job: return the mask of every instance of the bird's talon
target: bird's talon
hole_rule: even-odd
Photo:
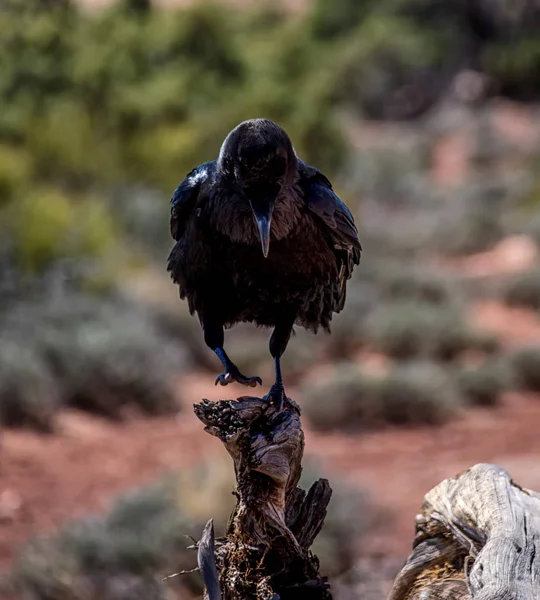
[[[272,387],[267,395],[265,395],[262,399],[272,404],[276,407],[276,412],[278,413],[282,411],[283,409],[286,396],[285,392],[283,388],[277,388]]]
[[[226,386],[230,383],[235,382],[248,386],[252,387],[256,387],[257,384],[262,385],[262,379],[256,376],[254,377],[247,377],[243,376],[240,372],[236,373],[230,372],[226,372],[228,373],[220,374],[216,379],[215,384],[217,387],[218,383],[222,386]]]

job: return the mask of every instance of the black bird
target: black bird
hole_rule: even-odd
[[[168,269],[174,282],[179,285],[181,299],[187,298],[191,314],[197,312],[207,346],[215,352],[223,364],[225,372],[217,377],[216,384],[226,385],[234,381],[251,386],[263,383],[259,377],[245,377],[224,351],[224,330],[239,322],[253,322],[260,326],[274,327],[269,346],[275,365],[275,382],[265,398],[281,408],[285,395],[281,372],[280,359],[286,348],[295,324],[316,333],[320,326],[329,333],[332,314],[343,310],[346,294],[346,283],[360,259],[361,248],[354,220],[348,208],[336,195],[329,180],[319,171],[299,159],[286,132],[271,120],[253,119],[241,123],[229,133],[222,145],[217,160],[202,164],[189,173],[173,193],[170,223],[171,234],[176,242],[168,257]]]

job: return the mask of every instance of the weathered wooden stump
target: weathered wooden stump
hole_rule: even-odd
[[[321,479],[314,483],[307,494],[297,486],[302,470],[301,464],[304,447],[304,437],[300,421],[300,410],[294,402],[288,399],[282,412],[276,413],[275,408],[261,398],[243,397],[234,401],[224,400],[214,403],[205,400],[194,406],[195,414],[205,425],[205,430],[222,441],[233,460],[237,485],[236,492],[237,504],[230,518],[225,538],[217,541],[215,549],[211,524],[207,525],[199,547],[199,562],[205,583],[207,596],[212,600],[222,597],[226,600],[278,600],[331,600],[328,582],[319,573],[319,561],[309,550],[322,527],[332,492],[327,480]]]
[[[327,480],[319,479],[307,493],[297,487],[300,476],[304,445],[299,408],[289,399],[281,414],[261,398],[243,397],[235,401],[223,400],[216,403],[205,401],[195,405],[195,413],[204,424],[207,432],[220,438],[233,460],[237,484],[237,504],[230,518],[226,536],[215,544],[212,523],[208,523],[198,548],[199,566],[206,585],[205,596],[211,600],[331,600],[328,582],[320,575],[318,560],[309,550],[323,525],[332,492]],[[426,494],[421,512],[417,517],[413,551],[395,581],[388,600],[540,600],[540,494],[522,488],[513,482],[507,472],[494,465],[478,464],[455,478],[447,479]]]
[[[417,516],[413,551],[396,580],[388,600],[540,600],[540,494],[518,487],[503,468],[487,464],[478,464],[457,477],[443,481],[425,496],[421,514]]]

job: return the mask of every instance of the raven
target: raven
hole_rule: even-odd
[[[271,120],[259,118],[242,122],[228,134],[221,147],[217,160],[205,163],[192,170],[175,190],[171,200],[170,230],[175,243],[169,255],[167,268],[180,290],[180,298],[187,299],[191,315],[196,311],[202,327],[206,345],[215,352],[226,370],[216,378],[216,384],[226,385],[233,381],[250,386],[262,383],[260,377],[245,377],[224,351],[224,329],[240,322],[253,322],[260,326],[274,327],[269,346],[275,368],[275,381],[265,398],[281,409],[285,396],[280,361],[296,324],[316,333],[320,326],[329,333],[332,314],[343,310],[346,294],[346,283],[360,259],[361,248],[354,220],[348,208],[336,195],[329,180],[318,170],[299,159],[286,132]]]

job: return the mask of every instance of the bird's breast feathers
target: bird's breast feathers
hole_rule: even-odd
[[[260,249],[260,242],[253,212],[247,199],[241,197],[237,192],[233,192],[217,190],[212,197],[208,198],[205,210],[210,227],[218,233],[225,236],[234,242],[256,246]],[[303,202],[295,193],[289,192],[279,196],[276,202],[272,217],[271,230],[271,241],[281,240],[292,234],[301,224]]]

